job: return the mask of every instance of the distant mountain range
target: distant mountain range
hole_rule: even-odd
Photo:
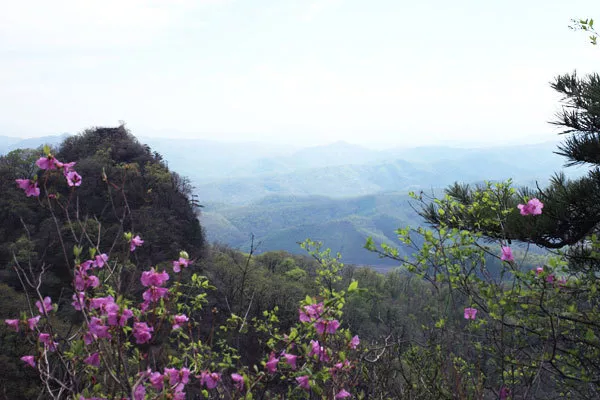
[[[43,145],[47,144],[53,146],[60,144],[69,134],[65,133],[61,135],[55,135],[24,139],[15,137],[5,136],[0,135],[0,155],[5,154],[13,150],[23,148],[36,148]]]
[[[301,251],[296,243],[307,238],[324,241],[326,246],[343,253],[344,259],[350,263],[377,265],[390,264],[363,249],[366,238],[371,235],[378,242],[394,243],[394,230],[405,225],[417,226],[422,222],[410,207],[407,192],[419,190],[441,192],[443,188],[456,181],[470,183],[511,178],[518,185],[545,184],[553,173],[562,169],[563,158],[555,154],[556,142],[528,145],[482,148],[460,148],[437,146],[375,150],[343,142],[300,149],[261,143],[226,143],[199,139],[141,138],[140,140],[162,155],[172,170],[190,178],[200,203],[206,206],[200,218],[209,239],[248,250],[251,234],[260,245],[259,251],[276,250]],[[67,134],[25,140],[0,136],[0,153],[23,147],[36,147],[45,144],[57,145]],[[569,168],[565,172],[574,177],[585,172],[585,168]]]
[[[209,240],[228,244],[237,248],[249,249],[252,234],[256,243],[260,243],[258,251],[281,249],[296,253],[300,250],[297,243],[309,238],[322,241],[334,251],[342,252],[344,260],[353,263],[375,265],[389,265],[390,261],[382,260],[363,249],[367,237],[371,236],[378,242],[394,243],[395,230],[408,224],[413,226],[420,225],[420,219],[409,205],[409,196],[405,193],[381,193],[381,194],[342,199],[334,199],[317,196],[270,196],[244,206],[207,206],[200,217],[201,223],[206,230]]]

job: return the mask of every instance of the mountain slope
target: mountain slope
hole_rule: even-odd
[[[256,243],[260,243],[259,252],[279,249],[297,253],[303,253],[297,243],[309,238],[322,241],[334,251],[341,251],[346,262],[359,264],[386,265],[395,264],[389,261],[383,260],[363,249],[367,236],[373,236],[377,242],[395,242],[394,230],[402,226],[420,224],[420,219],[409,206],[409,196],[398,193],[386,193],[345,199],[336,199],[314,196],[305,197],[283,196],[271,196],[242,207],[207,206],[200,219],[207,232],[207,238],[211,241],[227,243],[235,247],[247,250],[250,244],[250,238],[252,234]]]

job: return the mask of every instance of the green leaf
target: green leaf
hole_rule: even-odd
[[[347,291],[350,293],[356,291],[358,287],[358,281],[354,280],[353,280],[350,284]]]

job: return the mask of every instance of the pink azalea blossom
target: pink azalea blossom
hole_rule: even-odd
[[[141,236],[137,235],[131,239],[130,246],[130,251],[133,252],[136,248],[137,247],[142,246],[144,242],[140,237]]]
[[[95,262],[92,260],[87,260],[77,265],[77,269],[82,272],[87,272],[93,267],[94,267]]]
[[[31,180],[27,179],[17,179],[15,180],[21,190],[24,190],[27,197],[38,197],[40,194],[40,190],[38,186],[36,181]]]
[[[71,304],[74,308],[75,310],[80,311],[81,311],[83,306],[85,306],[85,292],[81,291],[73,294],[72,297],[73,300]]]
[[[98,339],[98,337],[88,331],[84,334],[83,338],[85,345],[89,345],[88,346]]]
[[[43,300],[43,303],[38,300],[35,304],[41,314],[45,314],[51,311],[52,311],[53,307],[52,306],[52,302],[50,297],[46,296]]]
[[[555,278],[554,274],[549,274],[546,278],[546,282],[551,283],[553,283],[555,279]]]
[[[88,275],[85,271],[76,270],[75,273],[74,286],[77,291],[83,291],[89,288],[94,288],[98,287],[100,283],[98,277],[92,275]]]
[[[89,306],[90,309],[99,310],[101,315],[107,315],[108,312],[112,305],[116,305],[113,297],[109,295],[105,297],[99,297],[90,299]]]
[[[126,325],[128,320],[133,316],[133,312],[125,307],[120,313],[118,305],[113,304],[108,311],[107,316],[107,321],[109,325],[113,326],[117,326],[117,325],[122,327]]]
[[[67,181],[68,186],[72,187],[81,185],[82,178],[81,177],[76,171],[70,171],[65,174]]]
[[[184,367],[179,370],[175,368],[164,368],[164,376],[168,377],[170,386],[174,386],[180,384],[186,385],[189,381],[190,370]]]
[[[313,340],[310,341],[311,349],[308,355],[310,357],[314,355],[317,355],[320,361],[328,361],[329,357],[324,347],[320,345],[321,344],[317,341]]]
[[[351,394],[345,390],[343,388],[335,397],[335,399],[341,399],[346,398],[351,396]]]
[[[175,315],[174,318],[174,322],[172,328],[174,330],[179,329],[181,326],[182,325],[189,321],[189,319],[186,315],[182,314],[178,315]]]
[[[468,320],[471,319],[471,320],[475,320],[476,319],[476,315],[478,311],[478,310],[474,308],[469,307],[464,309],[464,318]]]
[[[40,169],[47,170],[52,170],[57,169],[57,161],[53,156],[49,155],[48,157],[43,157],[39,158],[36,162],[36,164]]]
[[[333,334],[336,332],[340,325],[339,321],[335,320],[318,320],[314,325],[316,329],[316,331],[320,334],[322,334],[326,332],[329,334]]]
[[[19,320],[17,319],[5,319],[5,323],[10,327],[17,332],[19,331]]]
[[[146,303],[155,302],[159,302],[161,298],[163,298],[167,296],[168,292],[168,288],[163,288],[152,286],[142,294],[142,296]]]
[[[304,375],[302,376],[296,377],[296,380],[301,388],[305,390],[310,390],[310,385],[309,381],[310,377],[308,375]]]
[[[350,344],[350,348],[352,349],[356,349],[359,344],[360,344],[360,340],[358,335],[356,335],[351,339]]]
[[[282,355],[282,356],[285,360],[285,361],[294,371],[297,367],[296,363],[297,359],[297,355],[289,354],[284,352]]]
[[[32,331],[36,328],[41,317],[41,316],[38,315],[38,316],[31,318],[28,319],[27,322],[29,330],[33,330]]]
[[[232,373],[231,376],[232,379],[234,383],[234,385],[239,391],[243,391],[244,387],[244,377],[241,375],[236,373]]]
[[[150,374],[149,380],[153,388],[159,391],[162,390],[164,384],[164,380],[165,376],[162,374],[158,372],[154,372]]]
[[[532,198],[524,205],[525,204],[520,204],[517,206],[520,211],[520,214],[524,216],[531,215],[538,215],[542,214],[542,210],[544,206],[544,205],[541,201],[536,198]]]
[[[186,259],[182,257],[180,257],[179,260],[173,261],[173,268],[174,272],[178,273],[181,271],[181,267],[187,268],[189,265],[189,260]]]
[[[55,351],[58,345],[58,343],[53,341],[49,333],[40,333],[38,337],[40,342],[44,344],[46,348],[50,351]]]
[[[134,400],[144,400],[146,396],[146,391],[145,387],[141,381],[135,388],[134,391]]]
[[[500,391],[499,396],[500,400],[506,400],[510,395],[510,390],[508,387],[504,386],[503,386]]]
[[[109,327],[105,325],[102,319],[96,317],[92,317],[89,324],[88,329],[89,327],[89,333],[96,338],[111,338],[109,331]]]
[[[200,377],[200,383],[201,385],[205,385],[208,389],[214,389],[217,385],[221,378],[221,374],[215,372],[211,373],[208,371],[202,371]]]
[[[63,174],[66,174],[72,171],[74,166],[76,165],[76,162],[62,163],[57,161],[55,165],[59,168],[63,168]]]
[[[276,356],[275,358],[275,354],[272,352],[270,355],[269,360],[266,362],[265,367],[269,373],[275,373],[277,368],[277,363],[278,365],[279,360]]]
[[[106,254],[102,253],[103,254],[97,255],[95,257],[95,261],[94,259],[93,265],[98,268],[103,268],[103,267],[106,263],[108,261],[108,257]]]
[[[35,357],[31,355],[27,355],[20,358],[21,360],[33,368],[35,368],[36,364],[35,361]]]
[[[154,329],[150,327],[144,322],[135,322],[133,329],[133,334],[136,339],[136,344],[143,344],[149,342],[152,337],[151,333]]]
[[[501,250],[502,252],[501,257],[500,257],[502,261],[505,261],[510,262],[514,261],[514,257],[512,253],[511,248],[507,246],[502,246]]]
[[[84,363],[95,367],[100,367],[100,360],[99,353],[96,352],[84,359]]]
[[[539,275],[543,273],[544,271],[543,267],[537,267],[535,271],[536,271],[536,275]]]
[[[141,278],[140,280],[143,286],[147,287],[152,286],[162,286],[169,279],[169,275],[166,271],[160,272],[155,271],[153,267],[150,271],[146,271],[142,272]]]
[[[319,319],[324,310],[323,302],[315,304],[304,306],[299,310],[299,320],[302,322],[310,322]]]

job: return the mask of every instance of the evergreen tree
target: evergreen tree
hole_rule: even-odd
[[[509,242],[515,240],[533,243],[545,248],[554,249],[570,246],[570,260],[573,267],[586,265],[592,268],[600,265],[590,257],[592,250],[588,239],[600,229],[600,75],[591,74],[581,78],[573,73],[557,76],[550,86],[563,96],[561,100],[563,110],[559,111],[553,124],[563,128],[560,134],[567,136],[556,152],[566,158],[565,167],[585,165],[591,168],[586,175],[577,179],[567,179],[563,173],[556,173],[546,188],[522,188],[516,193],[505,191],[498,194],[499,200],[509,208],[514,208],[515,212],[504,217],[502,226],[485,222],[493,219],[494,215],[469,215],[461,205],[469,205],[478,200],[481,193],[481,187],[457,183],[446,189],[447,201],[433,202],[419,212],[431,224],[436,225],[443,221],[451,226],[481,233],[491,239],[505,239]],[[522,218],[517,209],[517,205],[534,196],[545,204],[543,214],[534,219]]]

